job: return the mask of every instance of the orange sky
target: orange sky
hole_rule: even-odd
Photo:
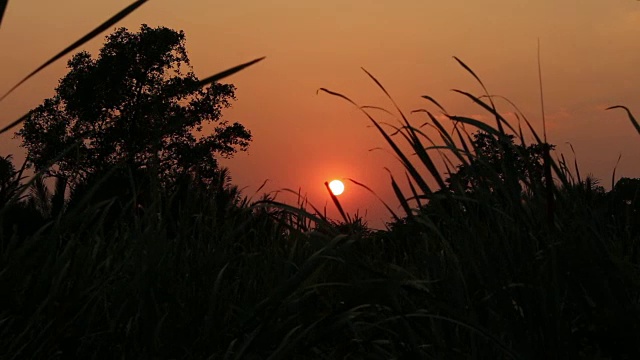
[[[640,177],[640,151],[638,136],[622,111],[603,111],[606,106],[624,104],[640,118],[640,3],[632,0],[510,0],[462,1],[392,0],[308,1],[277,0],[193,1],[152,0],[118,25],[137,31],[141,22],[186,31],[189,55],[196,74],[203,77],[263,55],[268,59],[226,80],[236,84],[238,101],[225,114],[230,120],[242,122],[255,136],[249,151],[223,163],[230,168],[234,180],[250,196],[266,178],[268,192],[284,188],[299,189],[319,208],[329,201],[323,181],[347,176],[366,184],[395,205],[386,166],[399,178],[405,178],[395,159],[384,150],[368,151],[385,144],[364,116],[347,103],[315,91],[322,86],[345,94],[362,104],[382,106],[391,109],[390,104],[360,69],[364,66],[384,84],[405,112],[429,105],[419,95],[432,95],[454,115],[485,115],[468,101],[450,91],[453,87],[480,94],[481,89],[451,58],[457,55],[479,74],[491,92],[509,97],[535,124],[540,124],[536,50],[538,37],[541,41],[544,88],[549,140],[566,156],[573,158],[565,142],[573,143],[583,173],[592,173],[608,187],[617,158],[622,153],[616,176]],[[9,3],[0,31],[0,54],[0,90],[1,94],[54,54],[129,4],[130,0],[102,2],[72,0],[14,0]],[[12,121],[52,95],[58,79],[65,75],[66,58],[45,70],[0,103],[0,126]],[[380,204],[366,191],[347,183],[348,189],[341,198],[348,212],[368,210],[369,224],[380,228],[388,216]],[[24,155],[11,135],[4,134],[0,140],[0,155],[13,154],[20,161]],[[84,48],[96,54],[108,32]],[[416,125],[425,121],[421,114],[413,116]],[[499,106],[509,112],[506,103]]]

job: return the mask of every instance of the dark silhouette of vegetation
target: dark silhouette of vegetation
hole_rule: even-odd
[[[26,164],[23,163],[20,169],[17,169],[11,160],[13,156],[9,155],[10,156],[0,157],[0,249],[4,249],[12,241],[21,240],[34,233],[43,225],[44,217],[41,212],[34,204],[32,197],[25,195],[26,187],[22,182],[25,178],[23,175]]]
[[[115,166],[125,165],[128,169],[147,169],[156,173],[166,187],[184,176],[207,184],[217,177],[218,163],[215,156],[231,156],[238,150],[245,150],[251,139],[250,133],[239,123],[230,123],[222,118],[222,110],[230,106],[230,100],[234,100],[234,86],[216,83],[205,89],[199,88],[199,81],[191,69],[185,46],[185,34],[161,27],[153,29],[143,24],[139,33],[132,33],[122,28],[111,34],[95,59],[87,52],[78,53],[67,63],[71,71],[61,80],[54,96],[29,113],[21,130],[17,132],[27,150],[27,159],[38,171],[63,179],[72,189],[92,176],[101,176]]]
[[[434,278],[447,279],[437,291],[440,299],[460,300],[451,286],[458,281],[438,269],[444,259],[436,254],[453,253],[460,263],[456,270],[463,281],[459,283],[472,298],[464,303],[478,323],[489,327],[506,325],[505,332],[514,340],[540,344],[545,345],[537,351],[534,346],[525,351],[538,357],[584,357],[593,352],[616,358],[630,358],[639,354],[632,341],[640,335],[640,309],[637,301],[636,272],[626,266],[638,266],[640,216],[630,216],[630,203],[637,207],[637,183],[630,179],[621,179],[609,193],[590,177],[553,190],[556,210],[553,224],[547,223],[543,152],[543,146],[514,144],[514,137],[504,137],[481,132],[473,135],[470,147],[475,151],[469,163],[460,166],[445,182],[450,186],[429,196],[430,201],[424,204],[412,215],[389,224],[389,232],[385,234],[387,253],[419,263],[428,259],[424,266],[434,269]],[[417,244],[423,244],[417,252],[401,251]],[[560,297],[549,296],[559,289],[563,289]],[[503,309],[500,315],[493,313],[497,307]],[[457,315],[453,312],[445,311],[452,319]],[[536,336],[531,333],[534,328],[538,328]],[[513,193],[513,184],[517,184],[517,191]]]
[[[549,145],[539,140],[530,145],[504,131],[512,128],[497,111],[493,102],[459,91],[496,117],[498,129],[473,119],[450,115],[428,96],[456,125],[457,142],[427,110],[445,144],[436,150],[459,161],[445,176],[437,169],[421,132],[400,112],[404,125],[396,129],[418,155],[410,158],[361,106],[407,169],[411,195],[406,197],[392,176],[392,187],[407,215],[396,219],[385,231],[371,231],[361,217],[344,214],[341,222],[266,197],[256,203],[243,196],[214,157],[190,158],[202,152],[223,155],[245,147],[246,136],[211,149],[213,140],[199,144],[183,132],[199,129],[196,115],[203,109],[222,111],[234,90],[218,83],[204,90],[191,73],[180,70],[187,64],[182,34],[163,28],[144,28],[135,35],[122,29],[112,35],[96,60],[82,52],[70,62],[72,70],[60,83],[56,95],[29,115],[31,157],[38,172],[28,181],[7,157],[0,159],[0,294],[0,342],[0,358],[282,358],[591,359],[631,359],[640,357],[639,248],[640,240],[639,179],[621,178],[608,193],[592,178],[573,177],[565,163],[546,156]],[[219,122],[223,130],[214,134],[224,141],[241,129]],[[52,191],[45,184],[45,174],[57,180]],[[431,176],[441,188],[434,190],[425,177]],[[143,55],[162,54],[158,63]],[[136,43],[145,36],[159,41]],[[481,131],[465,137],[468,128]],[[71,185],[70,197],[65,199],[67,184]],[[145,51],[133,51],[133,43]]]
[[[479,188],[486,188],[490,185],[502,187],[515,185],[518,190],[522,190],[521,182],[528,185],[544,182],[544,167],[543,163],[544,151],[544,145],[540,144],[515,144],[515,135],[508,135],[497,137],[483,131],[473,133],[473,139],[471,143],[475,156],[469,163],[459,165],[456,172],[452,173],[446,181],[450,190],[463,191],[467,192]],[[513,184],[509,184],[508,180],[513,180]]]
[[[17,171],[12,161],[11,160],[12,156],[0,157],[0,207],[6,204],[16,196],[20,188],[21,172]]]
[[[635,211],[640,211],[640,178],[625,178],[623,177],[617,181],[613,189],[617,200],[625,204]]]
[[[488,133],[470,137],[478,141],[468,162],[443,181],[451,186],[427,195],[409,215],[391,224],[386,231],[371,231],[360,216],[348,217],[352,222],[338,222],[266,199],[253,204],[232,185],[226,168],[218,170],[218,177],[207,185],[184,177],[170,187],[153,184],[159,182],[147,168],[113,167],[105,174],[96,174],[76,186],[64,212],[53,215],[53,193],[39,180],[32,181],[12,203],[23,210],[4,206],[0,288],[16,295],[1,298],[0,357],[93,357],[98,354],[114,357],[197,358],[237,357],[330,358],[358,357],[443,358],[632,358],[639,354],[635,343],[640,331],[637,274],[639,240],[637,206],[637,179],[620,179],[608,193],[590,177],[554,189],[557,210],[554,225],[546,219],[543,164],[537,148],[514,143],[516,139]],[[16,232],[18,220],[43,219],[34,226]],[[468,180],[463,188],[450,180],[463,174]],[[9,163],[8,179],[16,179],[18,171]],[[503,161],[506,153],[522,161],[517,164]],[[512,178],[518,181],[518,193],[507,188]],[[481,145],[508,139],[499,147]]]

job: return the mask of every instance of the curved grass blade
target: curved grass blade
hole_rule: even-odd
[[[370,188],[364,184],[350,178],[346,179],[361,187],[367,190],[377,198],[385,207],[390,213],[394,219],[394,220],[398,221],[400,220],[399,218],[386,202],[379,196]]]
[[[92,39],[124,18],[149,0],[138,0],[133,3],[112,17],[83,37],[66,48],[39,67],[23,79],[0,98],[0,102],[17,88],[33,76],[51,64]],[[6,5],[7,0],[5,0]]]
[[[394,115],[388,110],[384,108],[378,106],[364,105],[366,106],[361,106],[361,109],[370,109],[379,110],[388,114],[392,116]]]
[[[467,71],[476,79],[486,93],[488,93],[488,92],[485,86],[481,80],[469,66],[468,66],[461,60],[458,57],[454,56],[452,57]]]
[[[404,136],[407,140],[411,145],[410,139],[408,139],[407,135],[402,131],[404,127],[404,125],[402,125],[401,124],[402,128],[396,126],[385,122],[380,122],[380,124],[387,126],[395,130],[394,132],[388,135],[392,137],[397,135],[399,134]]]
[[[478,120],[470,118],[457,116],[449,116],[450,119],[454,121],[458,121],[464,123],[469,124],[477,128],[495,136],[499,138],[501,138],[501,133],[496,130],[492,127]]]
[[[307,204],[314,209],[318,215],[317,216],[303,209],[287,204],[273,200],[260,200],[251,205],[254,208],[264,208],[275,207],[286,211],[294,214],[302,218],[306,218],[312,221],[326,226],[330,225],[326,219],[322,217],[321,212],[317,209],[311,204]],[[284,189],[284,192],[288,190],[294,193],[296,193],[288,189]]]
[[[612,173],[611,187],[612,191],[615,187],[615,185],[616,171],[621,159],[621,156],[623,155],[620,154],[617,160]]]
[[[464,166],[468,165],[467,161],[460,152],[458,148],[457,148],[453,139],[446,131],[441,123],[429,112],[426,112],[440,133],[442,138],[445,142],[445,143],[456,156],[462,163]],[[463,140],[462,142],[463,148],[468,154],[468,150]],[[457,126],[454,130],[455,131],[457,130]]]
[[[476,79],[481,86],[485,92],[485,94],[489,94],[489,93],[486,87],[479,77],[477,76],[473,70],[469,67],[461,60],[455,56],[453,58],[466,70]],[[495,105],[491,99],[490,100],[491,106],[493,111],[492,112],[496,117],[496,121],[498,126],[498,130],[502,133],[504,134],[504,130],[500,121],[500,117],[499,116],[496,108]]]
[[[496,117],[498,125],[498,130],[503,137],[505,134],[503,126],[502,128],[502,123],[505,123],[510,130],[514,133],[518,133],[516,131],[501,114],[498,113],[493,104],[493,101],[490,96],[489,98],[491,106],[488,105],[475,96],[467,92],[455,89],[453,91],[464,95],[468,97],[473,101],[485,109]]]
[[[378,86],[382,90],[392,103],[401,116],[405,123],[409,134],[412,141],[411,145],[420,159],[434,178],[439,186],[443,188],[446,186],[440,174],[431,158],[424,150],[424,148],[414,129],[410,124],[402,111],[381,83],[370,73],[366,69],[362,68],[362,69]]]
[[[321,91],[331,95],[339,97],[349,102],[361,110],[369,119],[389,144],[400,159],[402,164],[409,172],[423,192],[428,193],[432,193],[431,189],[420,175],[417,170],[389,135],[384,131],[380,125],[369,113],[362,109],[353,101],[344,95],[321,87],[317,92]]]
[[[361,68],[378,86],[385,94],[387,97],[392,103],[405,122],[406,126],[410,126],[410,125],[404,114],[383,85],[370,73],[365,69]]]
[[[412,128],[411,131],[418,135],[419,135],[426,139],[432,146],[436,146],[436,143],[424,132],[422,130],[411,127]],[[405,127],[407,126],[403,126],[403,129],[407,128]]]
[[[0,0],[0,27],[1,27],[3,16],[7,6],[8,2],[8,0]]]
[[[455,152],[459,150],[453,144],[452,146],[446,145],[438,145],[426,134],[419,129],[412,129],[416,134],[420,135],[429,141],[433,145],[425,147],[422,143],[418,143],[419,148],[417,149],[414,147],[415,152],[411,153],[412,156],[418,156],[422,161],[423,159],[423,164],[427,167],[429,171],[432,171],[430,167],[428,162],[430,162],[433,169],[435,169],[436,173],[433,177],[439,185],[441,189],[445,186],[441,173],[437,169],[430,156],[428,152],[435,149],[446,167],[446,161],[450,162],[443,150],[447,150]],[[428,124],[432,126],[434,125]],[[427,157],[424,159],[422,158]]]
[[[397,161],[402,164],[402,160],[390,150],[385,148],[380,147],[376,147],[368,150],[368,151],[372,152],[375,151],[382,151],[386,153],[392,157]]]
[[[413,147],[416,152],[416,154],[431,174],[440,188],[445,188],[446,186],[444,181],[441,175],[431,157],[426,151],[424,146],[416,134],[417,131],[411,127],[409,128],[414,138],[415,144]],[[433,143],[431,139],[427,137],[428,140]],[[425,137],[424,133],[422,133]]]
[[[314,217],[315,218],[307,217],[311,221],[313,221],[320,225],[327,227],[331,227],[330,221],[326,215],[326,207],[324,212],[321,211],[315,206],[306,199],[306,196],[302,197],[300,193],[301,189],[297,192],[291,189],[285,188],[281,191],[290,193],[294,195],[297,195],[299,199],[298,208],[295,208],[302,212],[297,214],[301,219],[306,217],[301,215],[306,212],[305,206],[310,206],[315,213]],[[318,222],[315,217],[317,215],[322,222]],[[277,205],[278,203],[274,203]]]
[[[606,110],[608,110],[620,108],[625,110],[626,111],[629,118],[639,135],[640,133],[640,123],[636,120],[631,112],[626,106],[625,106],[618,105],[614,106],[606,108]]]
[[[527,146],[526,143],[523,133],[522,129],[520,116],[516,113],[514,113],[518,121],[518,136],[521,142],[521,146],[522,145],[526,147]]]
[[[443,113],[447,113],[447,112],[435,99],[430,96],[426,95],[422,95],[421,97],[431,102],[437,106]]]
[[[518,119],[520,119],[520,117],[524,120],[531,132],[534,137],[539,144],[543,144],[543,141],[536,132],[528,119],[524,114],[518,107],[517,105],[512,102],[512,101],[505,97],[500,95],[485,95],[488,97],[496,97],[501,99],[507,102],[516,110],[519,115]],[[523,145],[525,145],[524,142]]]
[[[12,122],[0,130],[0,134],[1,134],[20,124],[29,116],[30,112],[29,112],[18,119]]]
[[[200,81],[198,85],[202,87],[227,77],[236,73],[256,63],[261,61],[267,57],[262,57],[258,58],[231,68],[206,78]]]

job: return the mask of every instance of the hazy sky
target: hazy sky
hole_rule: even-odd
[[[249,151],[223,163],[231,169],[233,180],[250,195],[268,178],[267,192],[287,188],[301,191],[319,208],[329,201],[322,182],[335,178],[352,178],[368,185],[395,206],[386,166],[401,180],[404,172],[387,150],[369,151],[377,146],[387,149],[381,137],[362,114],[342,100],[315,91],[322,86],[349,96],[361,104],[393,108],[360,67],[372,72],[385,86],[405,112],[424,107],[434,109],[420,95],[431,95],[453,115],[474,115],[486,120],[486,115],[466,99],[449,91],[455,87],[481,95],[481,89],[451,57],[456,55],[474,69],[492,92],[510,98],[541,129],[536,53],[538,37],[541,41],[544,90],[549,140],[568,158],[574,159],[566,143],[574,145],[582,173],[593,173],[608,188],[618,156],[622,154],[616,176],[640,177],[640,139],[622,111],[603,111],[608,105],[627,105],[640,118],[640,2],[631,0],[508,0],[462,1],[396,0],[304,1],[282,0],[188,1],[152,0],[118,25],[137,31],[141,23],[186,31],[187,49],[197,75],[204,77],[262,55],[268,59],[226,80],[236,85],[238,101],[224,115],[230,120],[242,122],[255,136]],[[131,0],[113,0],[106,2],[71,0],[14,0],[9,3],[0,31],[0,92],[4,92],[41,63],[129,4]],[[58,79],[66,74],[66,58],[29,81],[0,104],[0,125],[11,122],[52,95]],[[388,216],[376,199],[365,190],[349,184],[341,199],[349,212],[368,210],[369,224],[379,227]],[[0,137],[0,155],[13,154],[19,162],[25,156],[11,135]],[[95,54],[109,31],[84,48]],[[426,121],[422,114],[411,116],[416,125]],[[500,110],[513,111],[506,103],[499,103]],[[380,120],[395,121],[381,113]]]

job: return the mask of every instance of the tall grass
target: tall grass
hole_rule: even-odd
[[[476,78],[487,94],[479,97],[460,90],[453,90],[468,98],[496,119],[495,127],[467,117],[451,115],[431,97],[424,96],[454,123],[453,132],[447,132],[444,125],[428,109],[414,111],[425,113],[443,144],[437,146],[428,135],[411,123],[377,79],[366,73],[390,99],[402,122],[389,134],[370,113],[368,107],[361,107],[344,95],[325,89],[320,90],[356,105],[378,130],[406,169],[409,194],[404,194],[393,176],[390,183],[407,216],[386,235],[396,251],[401,248],[402,266],[415,268],[413,275],[430,283],[427,296],[413,314],[440,316],[433,331],[421,333],[420,340],[433,345],[439,342],[444,347],[473,358],[489,358],[518,355],[527,358],[572,358],[597,356],[629,358],[639,355],[632,341],[640,336],[638,298],[638,262],[631,257],[638,249],[640,213],[622,221],[610,200],[587,181],[573,178],[563,156],[555,161],[551,156],[549,144],[544,143],[524,114],[519,114],[535,141],[544,151],[542,176],[531,176],[542,172],[535,168],[520,169],[510,165],[507,157],[498,170],[490,162],[489,154],[476,148],[470,134],[479,130],[491,137],[496,152],[516,153],[527,144],[519,124],[514,126],[502,116],[478,76],[456,57],[459,64]],[[443,157],[448,172],[455,166],[450,158],[467,167],[473,162],[473,177],[479,181],[463,188],[461,184],[447,183],[435,165],[434,154]],[[401,150],[401,142],[409,146],[414,156],[410,156]],[[507,135],[514,135],[521,144],[509,144]],[[431,189],[427,176],[438,185],[438,190]],[[423,354],[437,357],[445,354],[428,351]],[[637,127],[637,122],[625,107],[633,125]],[[427,174],[421,173],[418,168],[426,168]],[[621,222],[630,222],[621,228]]]
[[[422,96],[453,122],[453,132],[429,109],[418,110],[436,130],[437,140],[412,123],[376,78],[366,73],[392,102],[402,122],[387,132],[366,107],[359,107],[406,168],[408,193],[402,190],[401,182],[393,175],[390,184],[406,214],[396,216],[385,232],[364,231],[361,220],[344,214],[342,223],[332,222],[315,209],[281,204],[271,199],[251,202],[222,180],[216,189],[186,187],[171,192],[151,182],[143,195],[137,178],[131,176],[123,187],[130,191],[107,196],[103,186],[112,182],[115,171],[57,212],[45,203],[35,208],[21,200],[25,191],[12,190],[0,213],[0,359],[43,358],[208,358],[212,359],[293,358],[427,358],[442,359],[637,358],[640,333],[638,251],[640,236],[640,215],[596,188],[590,179],[582,179],[561,156],[555,158],[524,115],[518,114],[529,134],[502,116],[496,105],[498,97],[455,90],[492,116],[495,125],[448,113],[433,97]],[[492,165],[490,156],[474,143],[473,136],[478,130],[488,135],[498,151],[516,157],[531,136],[544,150],[543,173],[531,163],[523,171],[507,160],[498,168]],[[443,174],[454,171],[458,165],[468,166],[477,182],[453,182]],[[31,223],[23,224],[12,216],[29,210]],[[34,182],[33,189],[44,200],[50,197]],[[320,89],[328,93],[359,105],[336,91]],[[480,79],[463,61],[455,60],[475,78]],[[220,74],[228,75],[243,68],[246,64]],[[443,170],[436,160],[445,159]],[[629,111],[631,124],[638,125]]]
[[[638,244],[640,230],[637,212],[624,215],[616,209],[616,203],[588,180],[575,178],[563,158],[544,157],[546,171],[517,171],[512,166],[490,167],[488,155],[474,145],[472,133],[479,128],[506,150],[522,149],[506,140],[515,129],[487,99],[459,91],[495,117],[496,127],[442,111],[456,124],[452,133],[428,110],[422,111],[437,130],[441,145],[425,146],[429,136],[400,114],[403,124],[388,134],[371,115],[370,119],[407,168],[410,193],[404,194],[394,176],[391,184],[407,213],[393,221],[386,232],[363,231],[348,214],[341,225],[326,219],[322,213],[265,199],[252,203],[227,185],[214,191],[190,188],[173,193],[154,186],[142,212],[136,209],[136,183],[132,177],[130,195],[103,198],[99,188],[83,196],[88,198],[22,233],[8,229],[0,242],[0,292],[9,295],[0,299],[0,357],[8,359],[66,357],[89,358],[465,358],[489,359],[586,358],[635,358],[639,354],[635,340],[640,336],[638,300]],[[448,181],[436,167],[435,153],[463,164],[472,164],[477,180],[470,188]],[[415,155],[402,152],[399,140],[408,142]],[[12,208],[4,207],[1,220],[7,225]],[[549,216],[549,191],[554,202],[553,213]],[[527,138],[517,130],[517,139],[523,143]],[[553,173],[552,188],[544,176]],[[427,184],[434,182],[444,185],[437,189]],[[538,138],[531,125],[531,137]]]

